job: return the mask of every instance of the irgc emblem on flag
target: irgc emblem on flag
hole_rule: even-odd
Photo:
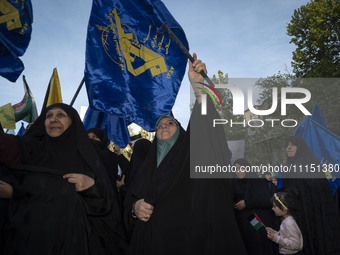
[[[169,34],[160,28],[165,22],[188,49],[188,44],[184,32],[161,1],[157,0],[124,0],[120,1],[94,0],[88,28],[86,55],[85,80],[91,109],[109,113],[139,125],[148,131],[153,131],[156,121],[161,115],[170,114],[178,92],[185,70],[187,59],[173,40],[169,38]]]
[[[31,38],[33,17],[31,1],[29,0],[0,0],[0,75],[12,82],[15,82],[25,68],[19,57],[25,53]]]

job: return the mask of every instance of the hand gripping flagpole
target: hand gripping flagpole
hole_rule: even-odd
[[[166,23],[162,23],[164,24],[160,27],[160,29],[163,28],[167,31],[171,39],[172,38],[174,40],[177,45],[182,51],[187,58],[193,63],[195,60],[191,55],[189,52],[177,37],[173,32],[168,26]],[[214,88],[215,86],[214,84],[207,75],[204,71],[201,71],[200,73],[205,80],[210,86]]]

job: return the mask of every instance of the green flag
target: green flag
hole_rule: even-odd
[[[36,104],[31,92],[26,82],[25,77],[26,76],[23,76],[23,80],[25,92],[24,99],[23,97],[22,101],[14,105],[13,106],[15,121],[17,122],[21,120],[25,121],[29,123],[34,122],[37,118],[38,116]]]

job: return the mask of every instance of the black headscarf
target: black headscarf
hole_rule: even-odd
[[[208,110],[213,114],[207,117],[200,114],[200,105],[195,105],[187,132],[178,124],[179,135],[175,143],[157,168],[157,136],[154,140],[146,159],[131,186],[126,199],[126,214],[132,221],[131,214],[132,204],[139,199],[143,199],[154,206],[153,214],[148,222],[144,222],[135,219],[135,227],[130,245],[131,255],[144,254],[152,255],[161,254],[245,254],[246,252],[238,230],[232,207],[232,189],[231,180],[221,179],[190,179],[190,138],[192,134],[190,128],[192,124],[200,130],[195,131],[193,137],[197,139],[197,145],[204,144],[206,150],[213,150],[221,155],[216,156],[228,164],[231,154],[221,133],[212,130],[212,118],[219,116],[210,101]],[[200,157],[204,158],[206,151],[202,150]],[[226,240],[230,241],[227,245]],[[223,131],[223,128],[218,131]]]
[[[24,136],[16,138],[22,164],[11,167],[19,184],[15,188],[15,196],[11,204],[10,225],[8,233],[8,248],[9,254],[30,254],[38,251],[42,254],[88,254],[90,249],[95,250],[101,255],[106,249],[108,255],[111,249],[116,253],[115,237],[123,233],[118,230],[120,218],[112,217],[113,192],[108,183],[108,179],[103,165],[88,137],[84,127],[76,110],[66,104],[58,103],[50,106],[43,110],[41,114]],[[58,137],[51,137],[46,133],[45,122],[47,112],[54,107],[58,107],[67,113],[73,123]],[[74,185],[61,177],[67,173],[80,173],[91,177],[95,180],[95,184],[89,188],[80,192],[76,192]],[[109,237],[110,241],[105,242]]]
[[[105,148],[108,144],[108,140],[107,136],[104,131],[105,130],[103,130],[99,128],[91,128],[87,130],[87,134],[92,133],[94,133],[100,140],[104,147],[105,145]]]
[[[303,248],[305,254],[319,255],[332,254],[340,254],[340,220],[337,214],[330,186],[326,178],[324,173],[320,173],[304,174],[296,173],[284,174],[284,177],[289,177],[283,179],[283,187],[297,190],[300,195],[301,209],[303,217],[297,221],[302,233],[304,241]],[[297,146],[297,151],[295,156],[291,159],[287,158],[288,167],[295,166],[298,171],[300,165],[304,171],[308,170],[310,172],[314,163],[314,169],[320,164],[306,143],[301,137],[293,136],[287,138],[286,145],[290,142]]]
[[[56,170],[58,174],[73,173],[84,173],[94,178],[94,169],[100,168],[101,164],[96,155],[89,140],[82,122],[76,110],[70,106],[62,103],[55,103],[44,109],[40,115],[27,132],[23,138],[17,137],[16,139],[19,149],[19,154],[22,162],[25,164],[50,168]],[[65,111],[71,119],[72,122],[65,132],[58,137],[51,137],[46,133],[45,122],[47,112],[54,107],[57,107]]]
[[[291,136],[286,139],[286,144],[285,142],[286,147],[288,146],[288,142],[290,142],[296,146],[297,146],[297,150],[295,156],[291,159],[289,159],[291,164],[303,164],[301,165],[308,164],[316,164],[318,165],[319,163],[314,154],[310,149],[304,140],[304,139],[298,136]]]

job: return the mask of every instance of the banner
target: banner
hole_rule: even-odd
[[[15,82],[20,75],[24,68],[24,66],[19,57],[25,53],[31,38],[32,26],[33,18],[31,0],[23,0],[19,1],[15,0],[1,0],[0,3],[0,75],[12,82]]]
[[[112,141],[120,147],[125,149],[130,140],[129,130],[128,132],[127,126],[131,124],[127,122],[123,119],[109,114],[107,113],[95,111],[88,107],[83,122],[86,130],[93,128],[99,128],[103,130],[106,134],[109,140]]]
[[[44,101],[42,108],[42,110],[49,106],[50,105],[56,103],[62,103],[62,97],[60,84],[57,68],[54,68],[53,71],[45,96]]]
[[[17,122],[21,120],[25,121],[29,123],[34,122],[37,118],[38,116],[36,104],[32,94],[25,79],[25,76],[23,76],[23,80],[25,92],[25,94],[21,102],[17,103],[18,104],[13,105],[15,120]]]
[[[9,103],[5,105],[0,107],[0,122],[2,127],[8,129],[14,129],[16,128],[15,123],[13,108],[12,109],[11,103]]]
[[[94,0],[88,28],[86,55],[85,78],[90,107],[95,110],[108,113],[137,124],[148,131],[153,131],[158,118],[162,115],[171,113],[186,67],[187,59],[174,41],[170,39],[168,33],[159,29],[165,21],[187,49],[188,45],[184,32],[161,1],[157,0]]]
[[[324,164],[326,172],[326,176],[330,184],[333,194],[337,191],[336,190],[340,183],[340,177],[339,173],[340,163],[340,137],[336,135],[330,131],[326,128],[322,113],[320,108],[317,103],[312,112],[312,115],[305,118],[297,128],[294,135],[302,137],[306,142],[309,147],[321,164]]]

